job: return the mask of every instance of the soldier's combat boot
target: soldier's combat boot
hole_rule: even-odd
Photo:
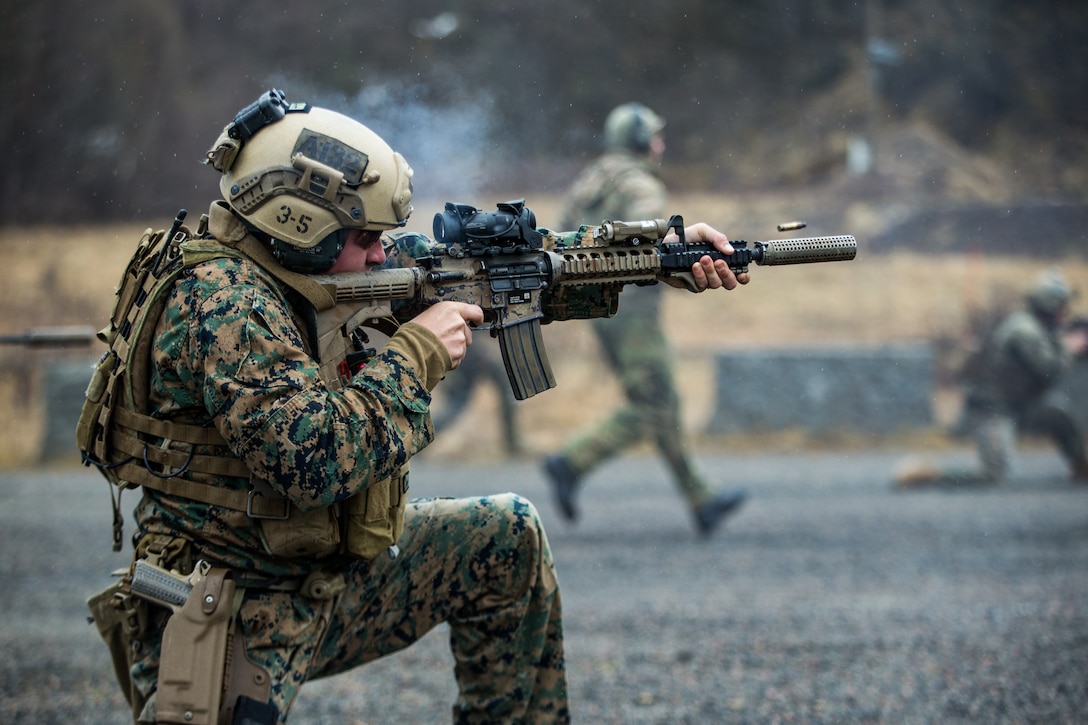
[[[899,465],[894,475],[894,487],[906,489],[934,486],[945,483],[941,470],[933,464],[924,461],[911,459],[904,462]]]
[[[565,457],[561,455],[555,455],[547,458],[544,463],[544,469],[550,481],[554,497],[557,505],[564,518],[570,521],[576,521],[578,513],[575,502],[577,483],[577,476]]]
[[[697,506],[694,511],[697,528],[701,536],[709,537],[727,517],[737,512],[747,497],[747,493],[742,490],[732,490],[717,493],[705,502]]]

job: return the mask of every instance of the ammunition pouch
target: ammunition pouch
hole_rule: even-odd
[[[96,426],[100,424],[104,407],[107,400],[106,391],[114,369],[119,363],[118,355],[112,350],[108,350],[96,363],[85,393],[85,398],[77,424],[76,437],[79,450],[87,452],[94,451],[97,435]]]
[[[140,538],[135,547],[133,561],[140,559],[146,559],[153,565],[186,573],[193,571],[194,566],[191,543],[186,539],[165,534],[149,534]]]
[[[341,540],[336,507],[326,507],[308,511],[301,511],[274,492],[269,483],[252,477],[247,516],[259,520],[262,542],[268,554],[290,558],[297,557],[322,557],[337,551]],[[259,513],[253,503],[261,501],[277,501],[280,505],[273,511]]]
[[[323,508],[305,512],[300,511],[292,506],[287,516],[282,518],[260,518],[261,537],[267,552],[275,556],[288,557],[312,557],[319,558],[337,551],[340,543],[340,531],[334,508]]]
[[[407,463],[392,477],[372,485],[365,490],[347,500],[343,516],[344,526],[344,551],[352,556],[369,560],[383,551],[388,551],[395,556],[397,552],[396,544],[403,530],[409,477]]]
[[[282,498],[282,514],[258,515],[249,510],[249,517],[259,519],[262,541],[268,554],[290,558],[299,557],[319,558],[340,551],[350,556],[369,560],[384,551],[396,552],[395,546],[403,530],[408,486],[408,466],[406,465],[390,478],[372,485],[340,505],[302,512]],[[253,479],[255,499],[260,500],[275,495],[267,485]],[[267,493],[260,492],[267,487]]]

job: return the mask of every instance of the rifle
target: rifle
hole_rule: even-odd
[[[96,332],[91,326],[58,326],[49,327],[32,328],[21,334],[12,334],[0,335],[0,344],[25,345],[29,347],[64,347],[87,346],[96,340]]]
[[[856,239],[846,235],[749,242],[731,241],[735,253],[725,256],[708,243],[686,241],[682,217],[629,222],[609,221],[560,234],[537,226],[534,213],[521,200],[499,203],[496,212],[483,212],[469,205],[450,203],[434,217],[434,240],[423,254],[417,254],[415,266],[354,273],[311,276],[334,295],[337,305],[318,314],[319,357],[322,361],[344,359],[344,353],[357,356],[362,345],[356,331],[359,326],[390,331],[392,317],[413,316],[427,306],[447,299],[482,306],[488,330],[498,339],[507,374],[516,399],[522,400],[556,386],[539,326],[548,322],[613,316],[618,310],[618,294],[626,284],[653,285],[661,278],[678,279],[691,290],[697,289],[690,267],[704,255],[725,260],[736,274],[746,272],[751,263],[768,266],[850,260],[856,256]]]

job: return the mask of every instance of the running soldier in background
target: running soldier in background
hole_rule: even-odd
[[[980,469],[940,468],[926,463],[908,463],[896,476],[897,486],[1000,484],[1007,480],[1015,451],[1017,430],[1034,431],[1052,439],[1070,468],[1072,481],[1088,484],[1088,463],[1083,429],[1071,412],[1046,398],[1069,367],[1074,357],[1083,355],[1088,345],[1088,335],[1083,328],[1063,332],[1073,292],[1060,274],[1051,272],[1043,275],[1025,297],[1025,305],[1002,319],[990,333],[979,351],[965,367],[968,376],[963,417],[956,427],[974,437]]]
[[[698,533],[708,537],[729,514],[734,513],[746,498],[741,490],[714,492],[695,467],[681,431],[680,401],[675,385],[671,359],[672,350],[661,326],[661,300],[659,288],[630,286],[622,292],[620,311],[615,317],[590,320],[608,362],[617,374],[627,400],[602,423],[598,422],[571,440],[559,453],[545,459],[544,466],[562,515],[573,522],[578,516],[576,497],[585,476],[604,462],[642,441],[652,441],[667,465],[691,511]],[[588,166],[571,187],[560,223],[563,229],[609,220],[626,221],[668,217],[666,188],[654,171],[664,152],[663,119],[642,104],[628,103],[615,108],[607,117],[604,130],[606,153]]]

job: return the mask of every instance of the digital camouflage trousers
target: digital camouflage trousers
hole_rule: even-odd
[[[283,721],[304,682],[338,674],[408,647],[440,623],[447,622],[459,693],[452,709],[454,723],[569,723],[562,631],[560,594],[549,545],[536,509],[529,501],[511,493],[481,498],[414,500],[408,504],[399,555],[355,563],[342,570],[347,584],[345,592],[324,602],[307,599],[294,592],[248,589],[238,615],[249,658],[272,675],[272,699]],[[146,657],[133,668],[134,680],[149,692],[157,675],[158,643],[152,640],[145,651]],[[151,697],[140,721],[154,722],[154,701]]]
[[[1044,403],[1027,406],[1015,414],[995,413],[975,413],[972,418],[972,428],[981,467],[980,477],[988,481],[999,482],[1007,481],[1016,447],[1017,432],[1022,430],[1047,437],[1054,443],[1069,466],[1074,471],[1083,466],[1085,461],[1085,447],[1083,433],[1072,415],[1062,408]]]

